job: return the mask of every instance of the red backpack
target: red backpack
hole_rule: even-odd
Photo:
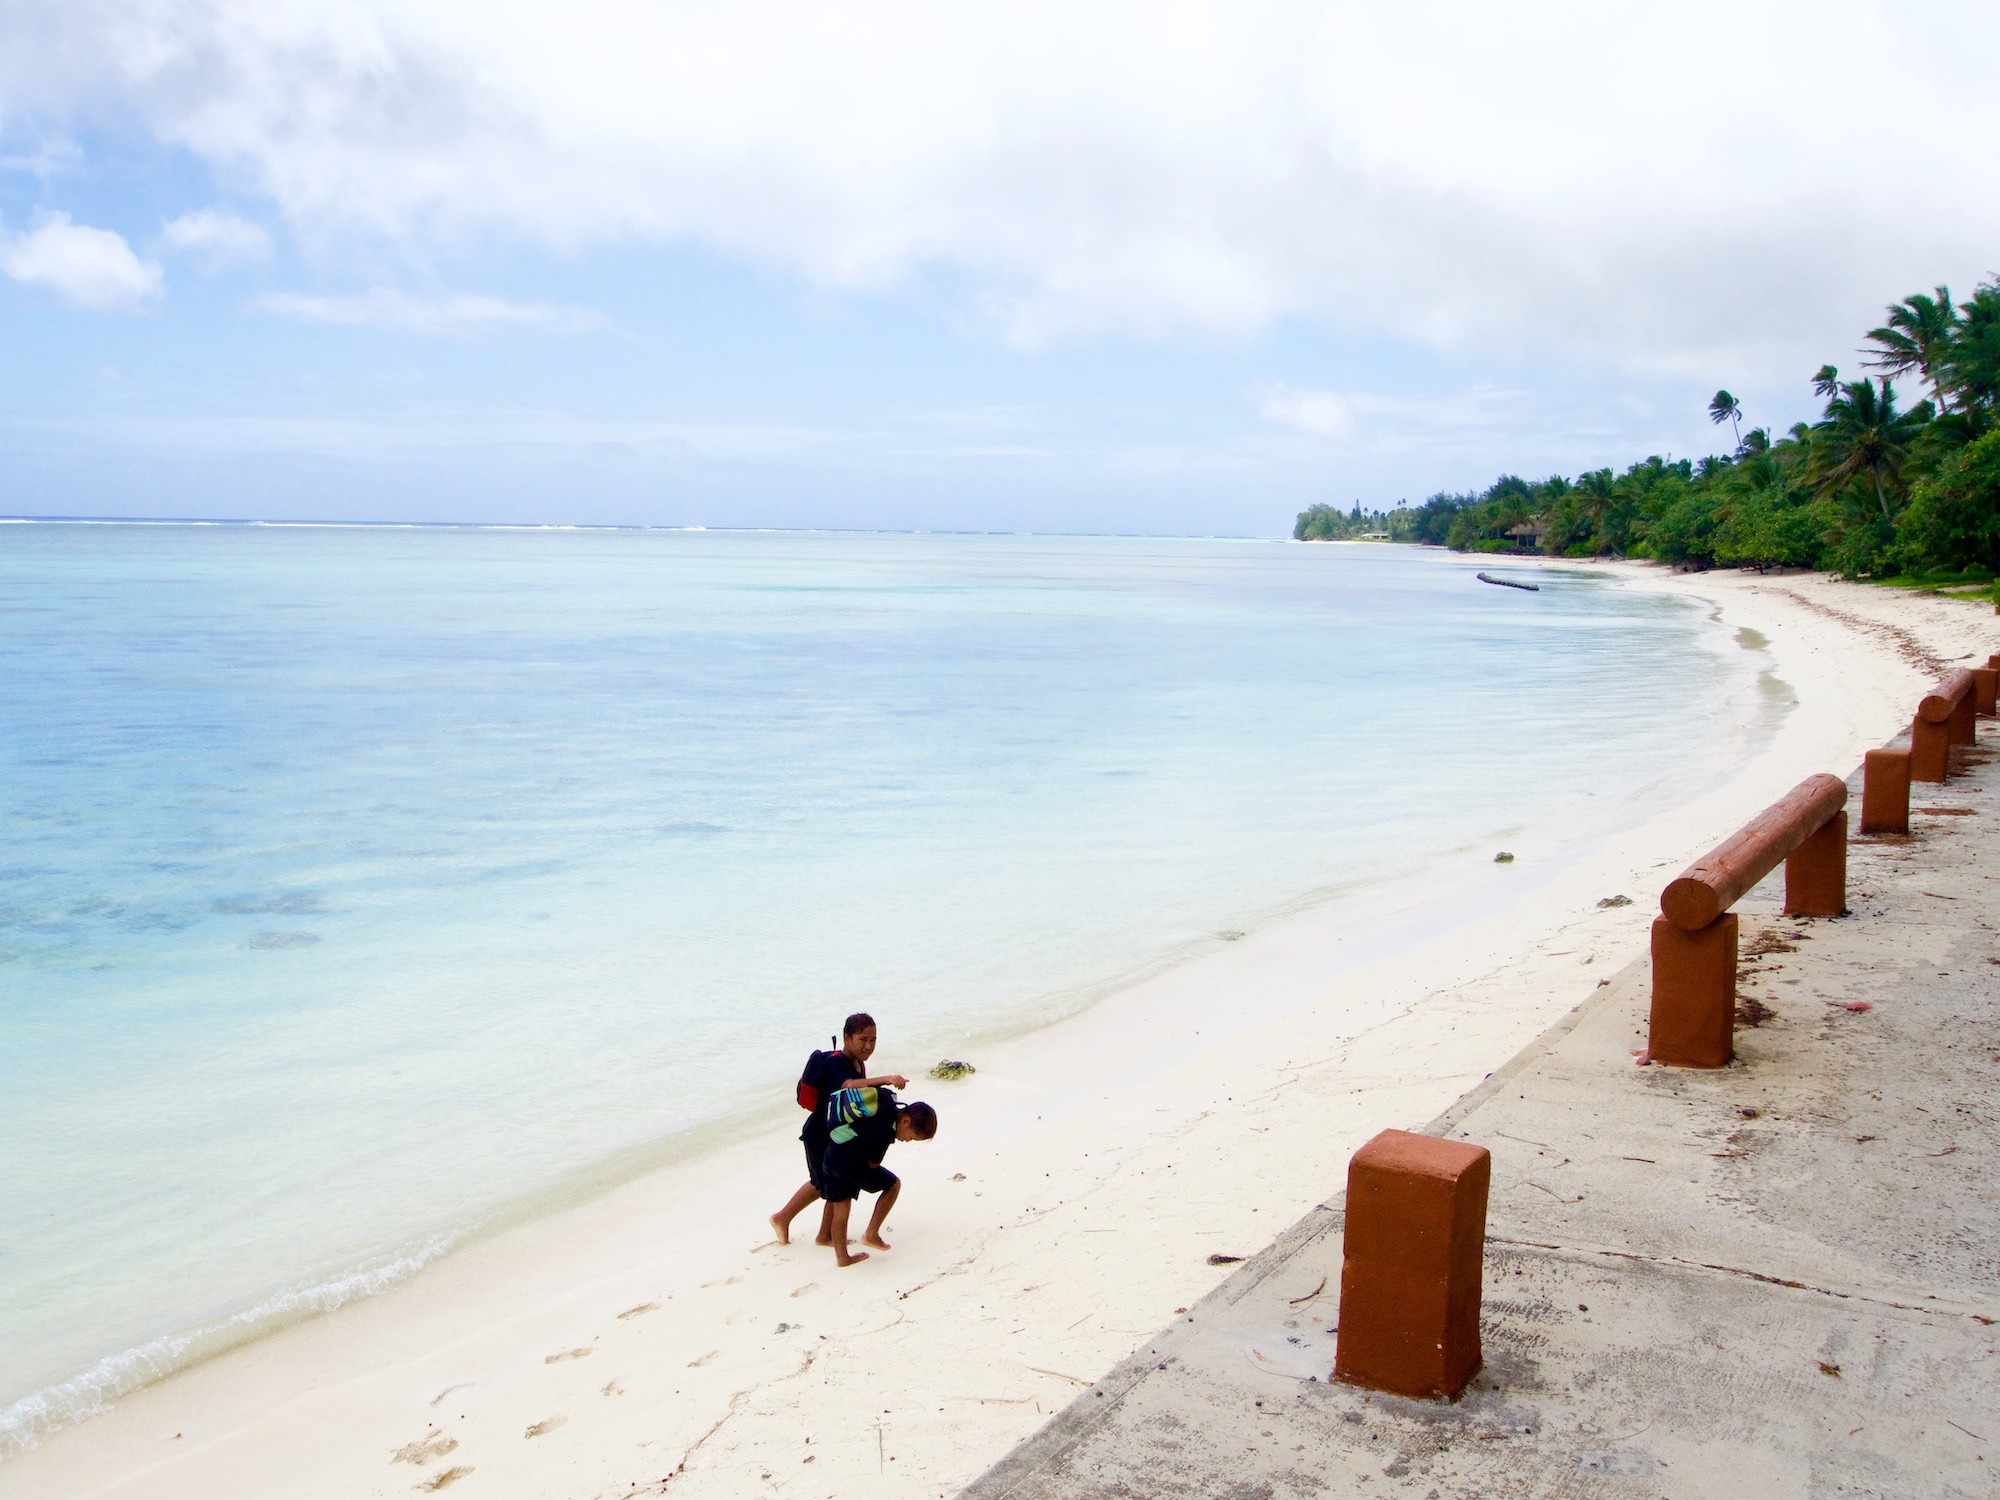
[[[828,1064],[825,1060],[838,1055],[838,1049],[828,1052],[816,1050],[810,1054],[796,1086],[796,1098],[800,1107],[810,1113],[818,1112],[826,1097],[850,1080],[844,1077],[837,1080],[826,1078]],[[835,1086],[831,1089],[825,1088],[825,1084],[830,1082]]]

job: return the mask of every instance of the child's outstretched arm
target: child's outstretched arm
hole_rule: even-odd
[[[872,1087],[888,1087],[903,1089],[908,1087],[908,1078],[902,1075],[889,1074],[855,1080],[844,1086],[849,1088]]]

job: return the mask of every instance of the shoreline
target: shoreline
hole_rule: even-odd
[[[947,1115],[938,1144],[905,1148],[895,1164],[911,1187],[890,1255],[845,1273],[810,1245],[752,1247],[752,1231],[787,1189],[791,1132],[759,1134],[467,1244],[407,1283],[196,1365],[0,1463],[0,1494],[398,1494],[453,1474],[466,1495],[625,1494],[657,1491],[831,1493],[857,1480],[924,1495],[960,1485],[1226,1272],[1208,1254],[1246,1255],[1337,1187],[1348,1151],[1380,1127],[1429,1119],[1581,1000],[1643,943],[1660,869],[1689,859],[1812,770],[1840,772],[1902,726],[1882,717],[1928,679],[1924,657],[2000,639],[1999,621],[1957,602],[1838,584],[1810,575],[1674,575],[1648,565],[1509,558],[1507,564],[1574,568],[1710,601],[1724,624],[1758,631],[1798,701],[1768,746],[1716,791],[1647,821],[1428,940],[1418,939],[1489,870],[1437,891],[1389,899],[1329,941],[1306,911],[1160,973],[1065,1019],[987,1049],[971,1082],[920,1087]],[[1166,1043],[1157,1034],[1171,1017],[1216,1014],[1207,1037]],[[1602,911],[1594,903],[1617,893],[1633,904]]]

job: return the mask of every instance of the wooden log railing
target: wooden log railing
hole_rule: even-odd
[[[1949,777],[1951,747],[1972,744],[1976,740],[1974,682],[1971,670],[1959,669],[1948,674],[1921,702],[1911,728],[1912,775],[1915,780],[1942,783]]]
[[[1792,915],[1833,916],[1845,914],[1848,787],[1839,778],[1823,773],[1809,778],[1675,878],[1661,894],[1662,915],[1652,925],[1652,997],[1649,1030],[1649,1059],[1668,1066],[1724,1067],[1732,1060],[1739,922],[1727,909],[1782,862],[1786,865],[1785,911]]]

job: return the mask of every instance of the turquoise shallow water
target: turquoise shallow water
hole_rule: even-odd
[[[779,1110],[801,1055],[851,1008],[873,1009],[917,1057],[1072,1009],[1122,978],[1358,884],[1476,858],[1528,824],[1608,828],[1694,792],[1769,727],[1741,705],[1759,664],[1682,601],[1553,574],[1538,595],[1477,585],[1462,562],[1404,549],[1160,540],[446,529],[15,525],[0,528],[0,1133],[0,1449],[219,1344],[384,1284],[524,1198],[688,1148],[697,1127]]]

